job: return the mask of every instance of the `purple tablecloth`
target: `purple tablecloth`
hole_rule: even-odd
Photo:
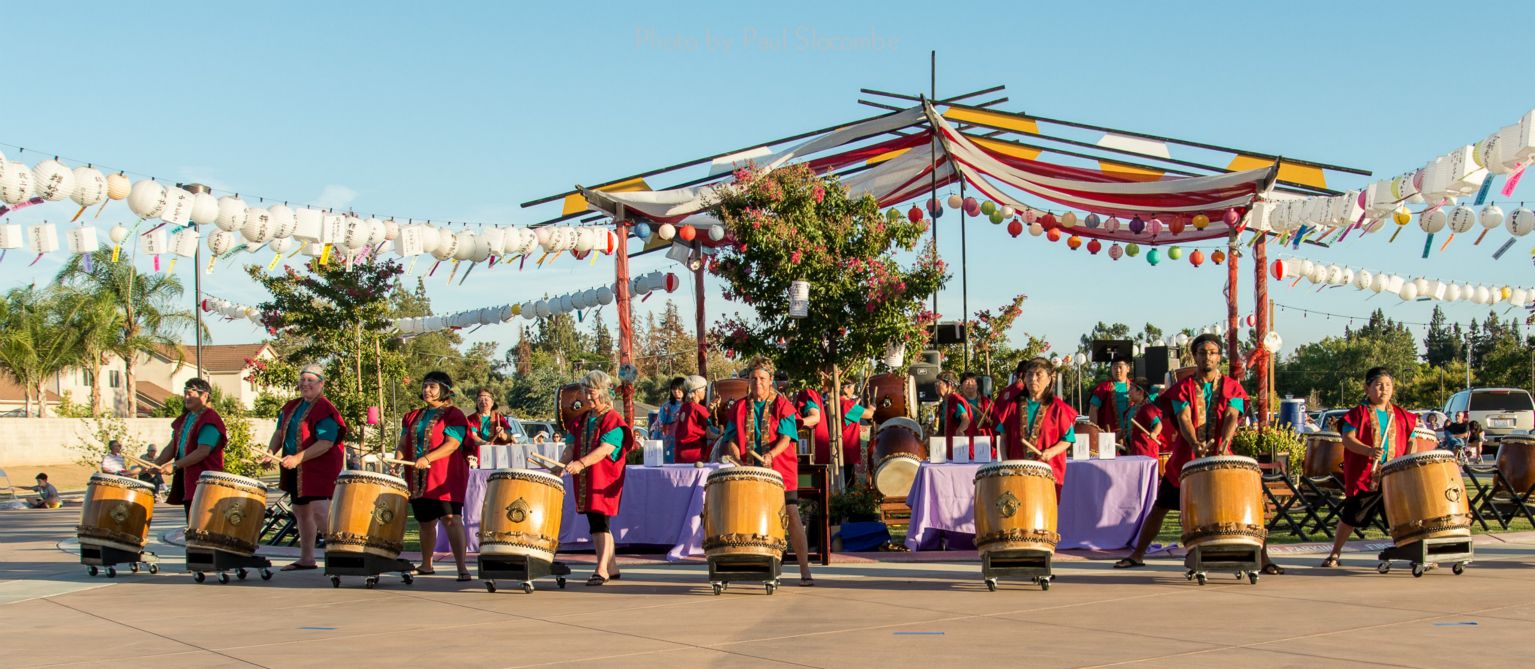
[[[631,465],[627,469],[619,514],[609,521],[616,544],[672,545],[666,559],[675,561],[687,556],[702,554],[702,513],[706,478],[716,467],[673,466],[649,467]],[[479,545],[477,538],[484,499],[486,483],[493,470],[470,470],[464,514],[469,552],[477,552]],[[576,513],[573,495],[574,488],[568,476],[564,479],[566,492],[560,534],[561,548],[590,548],[590,534],[585,517]],[[450,551],[445,529],[440,529],[436,549],[440,554]]]
[[[1148,457],[1126,456],[1107,460],[1072,460],[1068,462],[1059,508],[1058,529],[1061,535],[1058,549],[1118,549],[1132,546],[1142,523],[1151,510],[1157,493],[1157,460]],[[949,546],[955,548],[974,546],[974,475],[982,465],[923,463],[914,480],[907,501],[911,509],[911,522],[905,544],[914,550],[935,549],[941,538],[947,537]]]

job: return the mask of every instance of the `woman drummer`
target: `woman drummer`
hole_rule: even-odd
[[[596,552],[595,571],[587,582],[587,586],[599,586],[621,577],[615,553],[615,543],[610,528],[610,519],[619,512],[625,476],[625,457],[633,444],[633,435],[622,415],[613,407],[611,396],[612,378],[604,372],[595,370],[587,373],[581,381],[590,410],[578,420],[563,458],[565,469],[571,476],[576,487],[575,496],[577,511],[585,515]]]
[[[482,387],[476,390],[476,411],[467,417],[469,428],[466,435],[467,439],[468,453],[478,460],[484,460],[481,450],[484,446],[509,444],[513,442],[509,418],[499,413],[493,391],[489,388]]]
[[[998,406],[997,428],[1003,432],[1006,458],[1038,460],[1049,464],[1054,472],[1058,498],[1064,481],[1066,463],[1066,454],[1075,442],[1074,427],[1077,415],[1075,410],[1055,395],[1052,389],[1054,381],[1054,367],[1047,359],[1041,357],[1026,361],[1021,367],[1023,390],[1004,406]]]
[[[1379,486],[1379,471],[1383,464],[1408,452],[1410,448],[1410,437],[1416,424],[1416,416],[1392,403],[1394,392],[1394,378],[1384,367],[1374,367],[1365,373],[1366,402],[1350,410],[1341,420],[1339,430],[1345,450],[1343,457],[1345,498],[1340,511],[1333,549],[1320,566],[1337,567],[1343,546],[1356,527],[1369,527],[1377,513],[1384,513],[1384,502]]]
[[[708,431],[710,419],[710,411],[702,404],[707,386],[707,382],[702,376],[692,375],[685,378],[683,403],[676,416],[672,430],[672,435],[675,446],[675,463],[688,464],[707,461],[709,453]]]
[[[435,573],[432,564],[439,520],[444,524],[458,571],[458,581],[468,581],[472,578],[465,561],[466,537],[462,516],[469,473],[468,454],[463,445],[468,429],[467,417],[451,403],[452,380],[445,372],[433,371],[424,376],[421,396],[426,405],[405,414],[397,449],[399,459],[413,462],[413,469],[404,473],[410,493],[413,513],[420,526],[422,563],[417,573],[425,575]]]
[[[278,425],[269,445],[272,453],[281,453],[280,488],[289,495],[298,526],[301,554],[298,560],[284,567],[284,571],[316,569],[315,553],[317,533],[323,530],[327,522],[329,503],[334,492],[335,482],[344,465],[345,457],[343,444],[347,431],[344,419],[325,395],[324,368],[311,363],[301,370],[298,379],[299,398],[286,403],[279,412]]]
[[[808,540],[799,515],[797,485],[798,481],[797,414],[794,404],[774,389],[774,364],[764,356],[750,360],[747,367],[748,397],[737,403],[721,440],[727,453],[744,463],[760,459],[781,475],[785,488],[785,506],[789,522],[787,527],[800,570],[801,586],[813,586],[808,557]]]

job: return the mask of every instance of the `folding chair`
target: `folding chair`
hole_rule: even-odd
[[[1505,530],[1509,529],[1506,521],[1493,505],[1493,496],[1496,491],[1495,486],[1498,473],[1495,465],[1463,464],[1464,479],[1468,486],[1470,497],[1468,503],[1473,519],[1481,525],[1484,531],[1491,531],[1486,519],[1490,515]]]
[[[285,494],[267,507],[265,515],[266,519],[258,542],[268,545],[285,545],[290,546],[297,545],[299,539],[296,518],[292,511],[288,496]]]
[[[1261,463],[1263,490],[1271,518],[1266,527],[1269,531],[1288,530],[1290,534],[1304,540],[1310,540],[1306,530],[1307,524],[1317,519],[1315,510],[1295,486],[1282,466],[1274,463]]]
[[[0,495],[13,500],[18,499],[14,485],[11,482],[6,471],[0,468],[0,481],[3,481],[3,485],[0,485]]]

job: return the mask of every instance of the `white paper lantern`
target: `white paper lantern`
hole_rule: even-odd
[[[715,225],[710,227],[708,233],[709,239],[716,242],[724,239],[725,235],[725,230],[723,225]],[[1005,215],[1004,218],[1008,218]]]
[[[1031,236],[1038,237],[1044,234],[1045,231],[1041,223],[1037,222],[1037,221],[1029,225],[1028,231]]]
[[[1374,277],[1372,273],[1366,270],[1360,270],[1355,274],[1354,284],[1357,289],[1362,290],[1368,289],[1372,284]]]
[[[479,236],[481,243],[487,250],[488,255],[503,255],[506,238],[506,230],[499,227],[493,226],[482,231]]]
[[[1477,223],[1477,217],[1475,211],[1467,206],[1461,205],[1456,207],[1450,211],[1447,223],[1452,232],[1458,234],[1462,234],[1470,230]]]
[[[1327,267],[1326,282],[1330,285],[1343,285],[1343,269],[1337,265],[1331,265]]]
[[[190,221],[199,225],[211,225],[216,224],[218,213],[218,200],[208,192],[192,194],[190,210],[188,214]]]
[[[129,236],[129,229],[121,225],[115,225],[109,229],[108,236],[111,241],[115,244],[119,244]]]
[[[291,237],[276,237],[268,243],[268,248],[278,255],[284,254],[295,247],[298,243]],[[233,234],[230,238],[233,239]]]
[[[1370,290],[1376,294],[1383,292],[1386,288],[1389,282],[1388,275],[1383,274],[1375,275],[1370,285]]]
[[[532,320],[537,318],[536,309],[533,302],[524,302],[519,307],[517,311],[525,320]]]
[[[1517,237],[1522,237],[1535,229],[1535,211],[1521,207],[1513,211],[1511,215],[1508,217],[1506,225],[1509,233]]]
[[[1418,294],[1417,288],[1414,284],[1409,282],[1404,284],[1398,292],[1399,297],[1404,301],[1412,301],[1416,299]]]
[[[1445,285],[1440,280],[1428,280],[1426,290],[1422,292],[1420,296],[1442,301],[1445,297],[1446,291]]]
[[[174,237],[172,243],[172,249],[175,254],[182,257],[195,257],[200,240],[200,236],[196,230],[191,228],[186,228],[177,233]]]
[[[240,198],[232,196],[226,196],[218,199],[218,210],[214,223],[220,230],[232,232],[240,230],[244,225],[248,207]]]
[[[277,204],[268,208],[273,238],[285,238],[293,236],[297,225],[296,215],[294,210],[283,204]]]
[[[595,244],[593,233],[596,229],[588,227],[584,227],[576,230],[576,235],[572,247],[575,252],[584,254],[589,252],[594,248]]]
[[[1448,302],[1454,302],[1460,300],[1462,297],[1461,287],[1457,284],[1449,283],[1445,285],[1445,293],[1444,300]]]
[[[168,200],[166,190],[163,186],[151,180],[141,180],[133,185],[127,203],[131,211],[142,219],[146,219],[159,216],[164,210]]]
[[[7,223],[5,224],[0,224],[0,249],[21,249],[25,242],[25,237],[20,225]]]
[[[1418,277],[1410,282],[1415,288],[1416,295],[1427,297],[1429,294],[1428,290],[1429,288],[1428,280],[1422,277]]]
[[[1505,215],[1502,209],[1495,204],[1490,203],[1484,206],[1480,212],[1480,222],[1485,229],[1492,229],[1503,225],[1505,219]]]
[[[323,235],[324,223],[324,212],[317,209],[303,207],[293,211],[294,225],[291,236],[297,240],[308,243],[320,242]]]
[[[1492,303],[1491,294],[1491,290],[1486,286],[1480,285],[1475,288],[1475,302],[1478,304],[1488,304]]]
[[[474,255],[477,246],[476,237],[473,232],[465,230],[457,233],[455,248],[453,254],[453,258],[461,261],[466,260],[470,260]]]
[[[366,222],[369,232],[367,242],[367,246],[371,248],[380,246],[387,238],[387,228],[384,221],[376,218],[367,218]]]
[[[263,244],[271,239],[272,228],[269,210],[259,207],[247,208],[245,222],[241,229],[241,233],[248,242]]]
[[[659,226],[656,234],[663,240],[672,240],[676,234],[676,227],[669,223],[664,223]]]
[[[1425,211],[1419,215],[1419,223],[1420,227],[1424,232],[1432,234],[1438,232],[1444,228],[1446,221],[1446,216],[1442,207],[1435,207]]]
[[[208,236],[207,245],[210,251],[216,256],[220,256],[232,249],[237,241],[235,233],[221,230],[215,230]]]
[[[548,317],[551,313],[550,305],[547,300],[539,300],[534,303],[534,310],[537,317],[541,318]]]
[[[366,220],[353,216],[345,216],[343,220],[343,226],[341,235],[335,242],[337,246],[351,250],[359,250],[367,247],[369,238],[371,234],[371,228]]]
[[[73,170],[73,174],[75,187],[70,196],[73,201],[83,207],[89,207],[106,200],[108,189],[106,177],[97,170],[91,167],[78,167]]]
[[[613,289],[607,286],[604,286],[597,289],[597,301],[602,305],[606,305],[610,304],[614,301],[615,297]]]
[[[75,180],[73,170],[54,159],[48,159],[38,163],[32,170],[34,179],[33,189],[37,195],[48,201],[59,201],[71,197],[75,190]]]
[[[97,231],[94,227],[86,226],[72,228],[67,234],[68,251],[75,254],[86,254],[95,252],[100,246],[97,236]]]
[[[190,222],[194,199],[194,194],[180,187],[169,187],[165,190],[167,199],[166,205],[159,216],[163,222],[173,225],[185,225]]]
[[[438,242],[436,247],[431,253],[439,261],[447,260],[455,257],[457,249],[459,238],[449,230],[437,230],[437,236]]]
[[[419,233],[422,253],[433,254],[434,256],[441,243],[441,238],[436,228],[430,225],[413,226]]]
[[[3,174],[0,174],[0,199],[9,204],[17,204],[32,197],[35,178],[31,170],[23,164],[12,162],[5,162]]]
[[[107,176],[107,196],[109,200],[124,200],[131,194],[132,181],[124,173],[119,172]]]
[[[1344,267],[1342,270],[1342,275],[1340,281],[1335,285],[1344,286],[1351,285],[1355,279],[1355,271],[1351,268]]]
[[[476,263],[485,262],[490,256],[492,252],[489,241],[480,235],[474,242],[472,252],[468,260]]]
[[[1316,284],[1325,282],[1328,272],[1326,266],[1319,264],[1314,264],[1306,278],[1312,284]]]
[[[1308,277],[1313,273],[1316,263],[1310,260],[1302,260],[1299,264],[1299,272],[1297,276]]]
[[[1522,308],[1526,306],[1530,300],[1530,296],[1529,291],[1524,288],[1515,288],[1511,290],[1510,301],[1513,306]]]

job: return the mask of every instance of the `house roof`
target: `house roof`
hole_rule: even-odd
[[[157,384],[139,379],[136,384],[138,398],[141,404],[151,405],[155,408],[163,407],[176,394],[171,391]],[[141,414],[144,409],[141,405]]]
[[[209,373],[242,373],[250,366],[247,361],[257,359],[268,346],[266,343],[203,345],[203,369]],[[196,364],[196,349],[193,345],[178,344],[181,359],[189,366]],[[156,355],[168,361],[173,361],[177,359],[176,351],[163,347]]]
[[[25,401],[25,395],[22,385],[17,383],[13,379],[6,375],[0,373],[0,402],[8,402],[21,403]],[[62,398],[52,391],[45,391],[48,402],[57,402]]]

